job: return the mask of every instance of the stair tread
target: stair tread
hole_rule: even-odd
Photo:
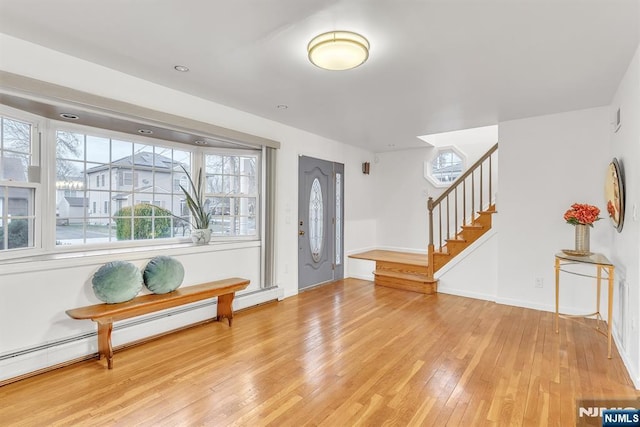
[[[440,250],[442,251],[436,251],[434,252],[434,256],[442,256],[447,257],[451,256],[451,254],[447,252]]]
[[[399,278],[403,279],[419,281],[432,281],[427,274],[415,273],[405,273],[387,270],[375,270],[374,275],[381,276]]]
[[[412,265],[426,267],[428,261],[427,254],[402,252],[398,251],[380,250],[373,250],[349,255],[349,258],[361,259],[384,262],[394,263],[412,266]]]
[[[467,239],[461,238],[456,238],[452,239],[446,239],[446,242],[449,243],[466,243],[467,241]]]

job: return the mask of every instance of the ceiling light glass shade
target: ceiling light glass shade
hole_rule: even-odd
[[[345,31],[333,31],[318,35],[309,42],[308,47],[308,56],[310,61],[315,65],[321,68],[329,70],[346,70],[357,67],[362,64],[368,59],[370,46],[368,40],[364,37],[356,33]]]

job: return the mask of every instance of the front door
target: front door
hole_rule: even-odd
[[[344,273],[343,258],[343,223],[344,165],[304,156],[300,156],[299,161],[299,201],[298,234],[299,257],[298,270],[298,284],[300,290],[322,283],[342,278]]]

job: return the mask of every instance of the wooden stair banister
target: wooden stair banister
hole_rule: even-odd
[[[493,175],[492,159],[499,146],[495,144],[448,188],[444,193],[434,200],[431,196],[428,200],[428,223],[429,239],[427,254],[381,250],[373,250],[349,255],[350,258],[375,261],[374,281],[376,285],[429,294],[437,293],[438,280],[434,276],[436,272],[477,240],[492,227],[492,214],[496,212],[493,202]],[[437,241],[434,239],[435,227],[435,212],[438,218]],[[488,167],[488,179],[485,179],[483,170],[486,163]],[[445,233],[443,233],[443,210],[445,210]],[[471,189],[467,195],[467,182]],[[458,192],[461,187],[462,197],[459,197]],[[476,174],[479,180],[476,186]],[[476,210],[476,198],[479,202]],[[487,194],[488,203],[484,202]]]
[[[498,151],[498,143],[496,143],[470,167],[454,181],[454,183],[435,199],[429,197],[427,205],[428,210],[429,232],[428,255],[429,273],[432,278],[436,271],[444,265],[435,261],[436,253],[445,252],[449,255],[448,260],[462,250],[451,251],[449,242],[453,240],[456,247],[460,246],[456,240],[467,240],[467,246],[472,243],[491,227],[491,219],[482,219],[483,215],[495,213],[495,206],[492,201],[493,195],[493,155]],[[437,239],[434,238],[434,211],[437,211],[438,223],[438,230]],[[473,225],[480,225],[484,227],[476,233],[469,227]],[[488,168],[488,176],[485,181],[484,167],[486,163]],[[446,222],[445,227],[445,233],[443,233],[443,209]],[[464,235],[465,230],[470,230],[466,233],[471,235],[471,239]],[[467,195],[467,185],[469,181],[471,189]],[[452,197],[454,208],[452,213],[450,207]],[[461,202],[458,193],[461,188],[462,193]],[[488,197],[488,203],[485,204],[485,193]],[[476,186],[476,174],[480,180]],[[467,209],[467,201],[470,201],[470,209]],[[476,212],[476,197],[479,201]],[[458,208],[462,204],[460,213]],[[442,250],[446,245],[446,251]]]

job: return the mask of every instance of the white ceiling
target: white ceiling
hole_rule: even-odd
[[[343,142],[380,151],[422,146],[426,144],[416,136],[495,124],[501,121],[609,104],[639,42],[639,0],[187,0],[0,0],[0,31],[117,70]],[[372,45],[368,62],[356,69],[340,72],[325,71],[308,63],[305,46],[314,35],[336,29],[355,31],[367,37]],[[187,65],[192,71],[180,74],[172,68],[177,64]],[[288,109],[275,108],[284,103]]]

